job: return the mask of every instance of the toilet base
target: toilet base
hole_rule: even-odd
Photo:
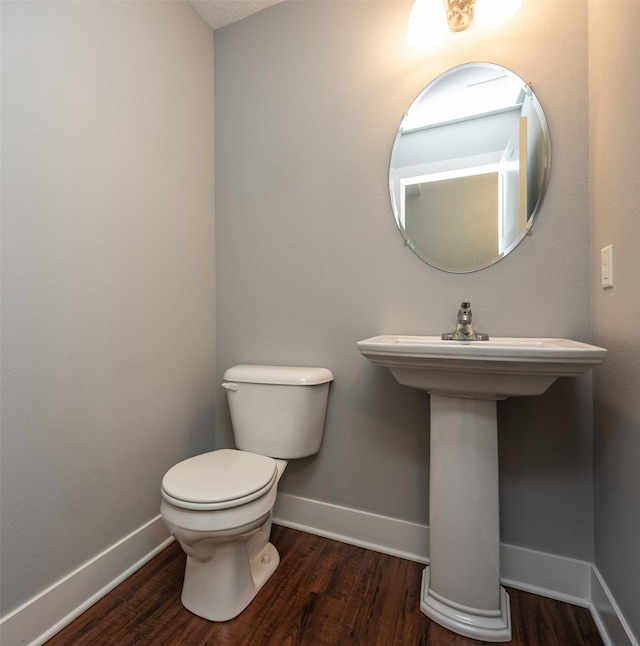
[[[208,620],[220,622],[229,620],[237,616],[246,608],[276,569],[280,560],[279,554],[273,544],[268,543],[257,553],[250,558],[246,540],[218,544],[213,558],[205,562],[200,562],[187,555],[187,559],[181,601],[185,608],[191,612]]]

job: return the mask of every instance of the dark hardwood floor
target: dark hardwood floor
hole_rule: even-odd
[[[176,645],[265,646],[480,646],[487,643],[461,637],[441,627],[420,612],[419,599],[422,565],[302,532],[274,525],[271,539],[281,554],[281,565],[247,609],[238,618],[222,623],[209,622],[188,612],[179,602],[185,558],[178,544],[174,543],[48,641],[46,646],[171,646]],[[510,588],[513,646],[582,646],[603,644],[588,610]]]

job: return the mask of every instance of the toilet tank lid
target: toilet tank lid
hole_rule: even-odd
[[[316,385],[328,382],[333,380],[333,375],[329,369],[317,367],[299,367],[243,364],[231,367],[224,374],[224,380],[229,381],[247,383],[286,385]]]

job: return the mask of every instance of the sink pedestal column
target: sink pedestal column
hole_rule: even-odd
[[[492,399],[469,399],[431,394],[431,440],[429,512],[430,540],[430,565],[424,570],[420,605],[422,612],[438,623],[458,634],[484,641],[501,642],[511,641],[509,597],[500,584],[500,554],[497,425],[496,401]]]

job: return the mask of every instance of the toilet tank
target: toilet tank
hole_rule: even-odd
[[[275,458],[290,459],[300,458],[315,454],[319,451],[323,433],[329,386],[334,377],[327,368],[253,365],[237,365],[225,371],[223,387],[227,390],[227,394],[235,442],[238,449]]]

